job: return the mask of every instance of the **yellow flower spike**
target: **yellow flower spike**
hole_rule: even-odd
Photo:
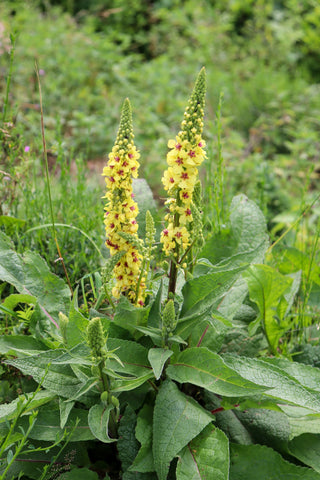
[[[198,180],[198,168],[205,158],[205,143],[202,136],[205,94],[206,86],[205,69],[202,68],[198,76],[181,124],[181,130],[175,139],[168,140],[168,148],[170,149],[167,155],[167,159],[168,167],[163,176],[162,181],[165,190],[168,192],[169,198],[166,203],[170,205],[170,214],[166,217],[168,224],[162,233],[160,241],[163,243],[163,250],[167,256],[173,255],[176,259],[183,256],[186,249],[191,245],[192,239],[192,226],[193,218],[191,208],[195,186]]]
[[[119,128],[115,144],[108,158],[108,163],[103,170],[107,187],[105,212],[106,244],[112,256],[121,251],[126,251],[114,268],[113,275],[116,281],[111,293],[118,299],[122,294],[127,296],[133,303],[142,306],[144,302],[145,285],[141,284],[139,291],[139,298],[135,298],[136,287],[140,274],[141,256],[136,245],[132,245],[127,239],[122,237],[121,233],[131,235],[133,240],[138,240],[137,232],[138,226],[136,219],[139,211],[137,203],[133,200],[132,178],[137,178],[138,174],[140,155],[135,146],[132,124],[132,115],[130,102],[127,98],[123,104]]]

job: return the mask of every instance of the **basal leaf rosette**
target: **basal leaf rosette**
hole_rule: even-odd
[[[205,73],[204,67],[199,74],[193,91],[184,114],[184,119],[181,125],[181,130],[175,139],[171,139],[168,143],[169,151],[167,155],[167,161],[168,167],[164,174],[162,181],[164,188],[167,192],[169,197],[167,201],[169,212],[165,218],[168,223],[166,228],[162,231],[161,240],[165,254],[168,256],[173,254],[176,257],[188,248],[192,244],[193,222],[193,196],[195,187],[198,181],[198,168],[206,157],[204,148],[205,143],[202,137],[205,93],[206,88]]]
[[[112,290],[113,297],[119,298],[121,294],[126,295],[134,304],[143,305],[145,288],[144,279],[139,277],[142,257],[137,248],[138,238],[138,225],[136,218],[139,212],[137,204],[134,200],[132,185],[132,178],[138,178],[139,160],[140,155],[134,144],[131,107],[130,103],[127,98],[123,104],[119,129],[116,141],[108,158],[108,163],[103,172],[107,187],[105,212],[106,244],[112,256],[119,252],[125,252],[113,269],[113,273],[115,280],[115,285]],[[131,235],[133,242],[123,238],[122,233]]]

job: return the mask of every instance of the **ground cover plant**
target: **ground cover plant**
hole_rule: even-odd
[[[0,478],[47,479],[164,479],[319,478],[319,300],[320,296],[318,170],[319,106],[317,61],[320,46],[313,40],[319,12],[312,2],[184,2],[161,0],[151,3],[115,0],[108,11],[93,1],[85,12],[80,2],[53,2],[63,7],[14,0],[0,4],[0,66],[5,75],[0,80],[4,92],[1,129],[0,296],[1,354],[0,413]],[[203,63],[209,67],[199,73],[181,124],[181,118],[196,69]]]
[[[319,369],[281,357],[280,341],[292,328],[291,312],[303,273],[300,269],[282,273],[263,262],[270,247],[265,217],[257,205],[243,194],[235,196],[228,208],[221,206],[222,192],[215,187],[213,198],[212,233],[204,238],[201,185],[198,168],[206,159],[203,125],[206,84],[205,71],[203,67],[198,76],[177,135],[168,142],[167,167],[161,179],[167,194],[165,221],[158,239],[152,213],[147,209],[143,237],[139,236],[139,206],[133,191],[133,179],[138,176],[140,155],[135,143],[130,102],[127,98],[123,103],[118,134],[103,171],[106,183],[105,214],[106,246],[110,254],[101,271],[91,278],[91,298],[51,272],[45,261],[35,252],[17,253],[8,236],[1,232],[1,276],[4,300],[1,306],[8,333],[0,338],[1,353],[6,357],[3,368],[8,374],[13,368],[25,385],[22,395],[1,406],[1,478],[146,478],[164,479],[203,478],[320,478],[318,443],[320,419]],[[318,280],[318,267],[309,259],[308,276]],[[216,173],[216,182],[223,189],[222,164]]]

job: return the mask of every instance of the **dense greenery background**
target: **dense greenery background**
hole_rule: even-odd
[[[269,381],[274,368],[277,391],[265,410],[251,399],[247,406],[259,408],[262,416],[252,428],[256,410],[228,415],[238,404],[225,398],[220,405],[215,395],[204,393],[198,379],[183,377],[184,394],[196,397],[201,389],[200,404],[215,413],[217,427],[231,431],[234,478],[248,469],[257,453],[264,459],[267,445],[294,461],[289,466],[295,470],[298,462],[312,468],[300,478],[319,478],[319,417],[305,431],[296,419],[278,429],[279,417],[286,423],[288,418],[277,410],[276,402],[290,402],[298,407],[310,405],[309,395],[319,395],[318,370],[300,365],[299,361],[319,368],[320,269],[319,264],[320,94],[320,6],[317,0],[90,0],[3,0],[0,5],[0,85],[2,112],[0,122],[0,230],[3,268],[0,287],[1,355],[31,355],[44,348],[41,367],[36,356],[28,367],[24,358],[8,361],[10,365],[0,366],[1,425],[21,415],[18,394],[36,390],[34,379],[41,381],[50,356],[59,355],[58,348],[81,348],[75,362],[86,362],[82,343],[88,320],[98,313],[101,266],[107,257],[103,219],[104,193],[102,170],[114,142],[123,98],[129,97],[133,108],[135,143],[141,154],[140,180],[134,185],[141,211],[139,232],[143,235],[145,210],[150,207],[156,220],[157,240],[162,226],[164,193],[160,179],[166,166],[167,141],[177,133],[190,90],[201,67],[206,66],[207,90],[204,132],[208,157],[201,170],[205,202],[203,206],[205,246],[202,253],[206,261],[199,266],[195,279],[186,283],[180,296],[188,320],[188,311],[197,312],[198,299],[203,293],[203,277],[208,298],[221,313],[199,351],[210,356],[209,368],[226,352],[223,362],[235,369],[234,353],[249,356],[249,380],[256,381],[256,366],[267,371],[265,382]],[[51,271],[66,279],[51,231],[51,216],[45,173],[37,67],[42,91],[45,134],[51,178],[53,211],[64,261],[79,303],[70,300],[70,290]],[[111,327],[115,347],[128,339],[138,358],[143,349],[144,364],[152,378],[146,352],[152,340],[133,336],[118,325],[129,317],[138,330],[142,316],[122,299],[117,314],[118,326]],[[127,409],[120,428],[132,430],[137,418],[151,428],[151,411],[139,411],[139,393],[125,392],[122,405],[133,398],[133,410]],[[89,443],[78,449],[74,464],[92,466],[99,471],[103,448],[91,448]],[[66,338],[54,337],[56,330],[41,313],[42,306],[56,319],[60,310],[71,316]],[[59,368],[55,386],[32,400],[36,405],[51,401],[52,395],[73,398],[68,379],[62,389]],[[232,282],[238,275],[242,258],[251,263],[261,263],[264,257],[265,265],[253,265],[238,282],[239,298],[229,297],[229,272],[220,273],[233,265]],[[185,400],[171,380],[181,381],[174,361],[168,370],[170,380],[163,383],[161,396]],[[154,296],[144,312],[162,322],[161,289],[155,278],[152,289]],[[193,362],[201,325],[191,326],[183,340],[190,334]],[[268,465],[281,473],[284,459],[269,449]],[[115,467],[125,469],[127,447],[126,438]],[[287,398],[282,385],[287,374],[296,385]],[[89,440],[105,439],[97,421]],[[219,288],[225,280],[226,305],[220,305]],[[29,279],[31,295],[25,295],[21,274]],[[46,421],[61,424],[55,400],[54,418]],[[46,423],[42,440],[52,442]],[[71,411],[60,405],[65,423]],[[137,441],[132,433],[134,446],[131,463],[137,452]],[[97,402],[93,407],[89,400],[85,408],[103,409]],[[78,393],[92,387],[90,378]],[[100,401],[98,391],[93,391],[94,402]],[[220,443],[227,439],[217,428]],[[316,438],[318,447],[308,456]],[[109,471],[103,463],[101,477]],[[269,472],[260,464],[261,475]],[[52,297],[46,292],[54,285]],[[253,249],[247,256],[248,242]],[[105,325],[113,323],[104,316]],[[257,478],[254,468],[249,475]],[[217,264],[221,270],[213,274]],[[38,254],[48,262],[49,269]]]

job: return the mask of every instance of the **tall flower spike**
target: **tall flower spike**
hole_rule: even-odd
[[[113,274],[116,282],[112,290],[113,297],[119,298],[121,294],[126,295],[134,304],[143,305],[145,288],[144,279],[140,282],[140,288],[136,299],[136,286],[140,275],[141,257],[136,246],[126,238],[121,233],[128,234],[138,242],[137,230],[138,226],[136,219],[138,212],[138,205],[133,199],[132,178],[137,178],[139,165],[139,153],[134,145],[134,138],[132,124],[132,115],[130,102],[127,98],[123,104],[119,128],[115,144],[108,158],[108,163],[103,172],[108,190],[105,196],[107,203],[105,208],[106,244],[112,256],[119,252],[125,252],[114,267]]]
[[[166,218],[168,225],[163,231],[160,239],[163,244],[163,250],[167,256],[174,255],[177,263],[192,241],[192,228],[193,220],[192,205],[194,189],[198,179],[198,169],[205,157],[205,143],[202,137],[204,108],[206,85],[206,79],[205,70],[203,67],[198,75],[195,85],[187,106],[181,126],[181,130],[174,140],[169,140],[168,145],[170,150],[167,155],[168,168],[165,172],[162,181],[165,189],[168,193],[168,197],[169,212]]]

